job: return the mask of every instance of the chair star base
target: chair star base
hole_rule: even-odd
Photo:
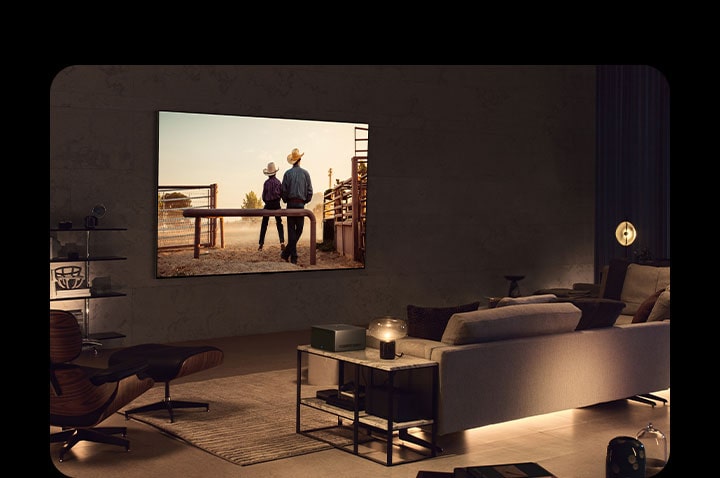
[[[99,443],[110,444],[125,447],[125,451],[129,451],[130,443],[125,437],[127,436],[127,427],[96,427],[92,428],[81,428],[69,429],[50,434],[50,443],[65,442],[65,446],[61,450],[59,454],[59,461],[62,462],[66,453],[76,444],[81,441],[89,441]],[[122,438],[113,435],[122,435]]]
[[[173,400],[169,398],[169,383],[165,382],[165,398],[161,401],[131,409],[124,412],[125,418],[129,420],[131,414],[141,413],[159,410],[167,410],[169,414],[171,423],[174,423],[174,415],[173,410],[183,408],[205,408],[205,411],[209,411],[209,403],[203,402],[193,402],[189,401]]]

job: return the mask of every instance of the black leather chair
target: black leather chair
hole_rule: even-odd
[[[83,440],[120,446],[129,451],[126,427],[97,427],[105,419],[153,387],[154,381],[148,376],[139,376],[147,367],[147,363],[141,358],[104,369],[81,366],[72,362],[82,353],[83,340],[81,329],[74,314],[61,310],[50,310],[50,426],[63,429],[50,434],[50,443],[65,443],[59,454],[59,461],[63,461],[66,453],[76,444]]]
[[[164,399],[158,402],[128,410],[124,413],[127,419],[132,414],[165,409],[169,412],[170,422],[174,422],[174,410],[181,408],[204,408],[209,412],[209,403],[175,400],[170,398],[170,382],[175,379],[208,369],[219,365],[223,362],[224,354],[219,348],[211,346],[181,346],[158,344],[141,344],[117,351],[110,355],[108,362],[110,366],[142,360],[147,361],[148,367],[144,372],[156,382],[163,382],[165,387],[165,394]]]

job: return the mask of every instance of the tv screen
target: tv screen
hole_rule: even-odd
[[[158,111],[157,225],[157,248],[156,277],[167,278],[237,274],[292,272],[314,270],[364,269],[366,256],[368,124],[241,116],[169,111]]]

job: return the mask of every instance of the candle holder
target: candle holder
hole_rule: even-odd
[[[395,358],[396,343],[393,339],[392,341],[381,341],[379,349],[380,351],[380,358],[383,359],[390,360]]]

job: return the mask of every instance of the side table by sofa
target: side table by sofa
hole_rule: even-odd
[[[504,278],[510,281],[508,293],[508,297],[518,297],[521,295],[519,286],[518,282],[526,277],[523,275],[506,275]]]
[[[343,427],[342,419],[351,421],[353,439],[351,446],[344,446],[328,441],[326,442],[337,448],[388,466],[416,461],[435,456],[440,449],[437,445],[438,375],[438,363],[432,361],[406,355],[389,361],[380,358],[378,349],[371,348],[345,352],[333,352],[315,348],[309,345],[299,345],[297,349],[297,389],[296,412],[296,432],[316,439],[323,440],[314,434],[318,429],[302,429],[301,413],[302,407],[308,407],[338,416],[338,425],[331,427],[325,427],[321,430]],[[386,418],[370,414],[361,409],[358,388],[361,370],[386,372],[388,379],[387,410],[391,411],[396,409],[394,382],[396,375],[405,371],[430,367],[432,373],[431,398],[431,416],[405,421],[394,421],[392,411]],[[332,405],[317,396],[304,397],[302,393],[302,375],[301,368],[303,354],[316,355],[337,360],[339,364],[338,371],[339,375],[338,380],[339,388],[344,382],[345,364],[352,364],[354,372],[353,409],[351,410]],[[359,427],[381,433],[385,447],[385,458],[381,460],[369,454],[360,454],[359,449]],[[412,427],[431,427],[431,440],[426,441],[410,433]],[[403,447],[404,456],[394,461],[393,450],[398,447]],[[413,443],[415,447],[405,447],[402,442]],[[396,432],[400,443],[392,442]],[[417,448],[422,448],[425,452],[420,452]]]

